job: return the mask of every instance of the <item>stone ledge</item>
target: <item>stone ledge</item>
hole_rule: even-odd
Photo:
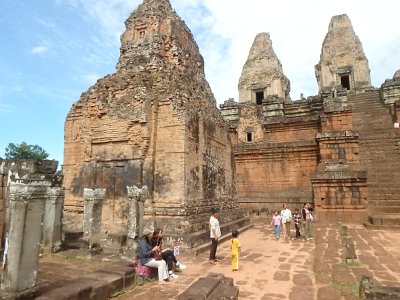
[[[369,277],[365,276],[363,276],[360,283],[360,291],[359,293],[360,299],[370,300],[379,299],[383,299],[381,300],[388,299],[400,299],[400,286],[380,286],[375,284]]]
[[[79,279],[75,279],[71,281],[65,281],[62,286],[58,285],[50,286],[45,286],[34,293],[35,299],[44,300],[55,300],[53,299],[62,300],[86,300],[90,299],[103,300],[109,299],[112,294],[126,288],[133,283],[134,275],[134,269],[123,266],[111,266],[110,269],[106,268],[92,273],[82,275]],[[79,273],[79,269],[77,269],[77,273]]]
[[[226,277],[222,274],[213,273],[209,273],[206,277],[202,277],[191,285],[188,289],[178,296],[177,300],[187,300],[220,299],[231,299],[233,300],[238,299],[239,292],[238,288],[234,286],[232,278]]]

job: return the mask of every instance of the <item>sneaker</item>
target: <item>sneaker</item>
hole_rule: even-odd
[[[176,264],[176,267],[182,270],[187,268],[187,266],[179,262]]]
[[[179,278],[179,276],[172,272],[169,272],[169,278],[171,279],[175,279]]]
[[[309,240],[313,240],[312,236],[311,238],[310,236]]]
[[[306,238],[307,241],[311,239],[310,238]]]

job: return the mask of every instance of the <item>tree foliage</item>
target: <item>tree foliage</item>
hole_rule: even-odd
[[[20,144],[9,143],[5,150],[5,158],[8,159],[46,159],[49,155],[44,149],[37,145],[30,145],[24,142]]]

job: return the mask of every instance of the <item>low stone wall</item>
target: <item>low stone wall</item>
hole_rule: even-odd
[[[391,300],[400,299],[400,286],[394,287],[381,286],[377,285],[372,281],[370,277],[363,276],[360,283],[360,291],[359,295],[360,299],[365,300]]]

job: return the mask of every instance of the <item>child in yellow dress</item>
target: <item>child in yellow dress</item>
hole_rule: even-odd
[[[232,232],[231,246],[232,262],[232,270],[234,271],[238,271],[239,265],[239,260],[240,246],[241,248],[238,238],[239,233],[238,230],[234,229]]]

